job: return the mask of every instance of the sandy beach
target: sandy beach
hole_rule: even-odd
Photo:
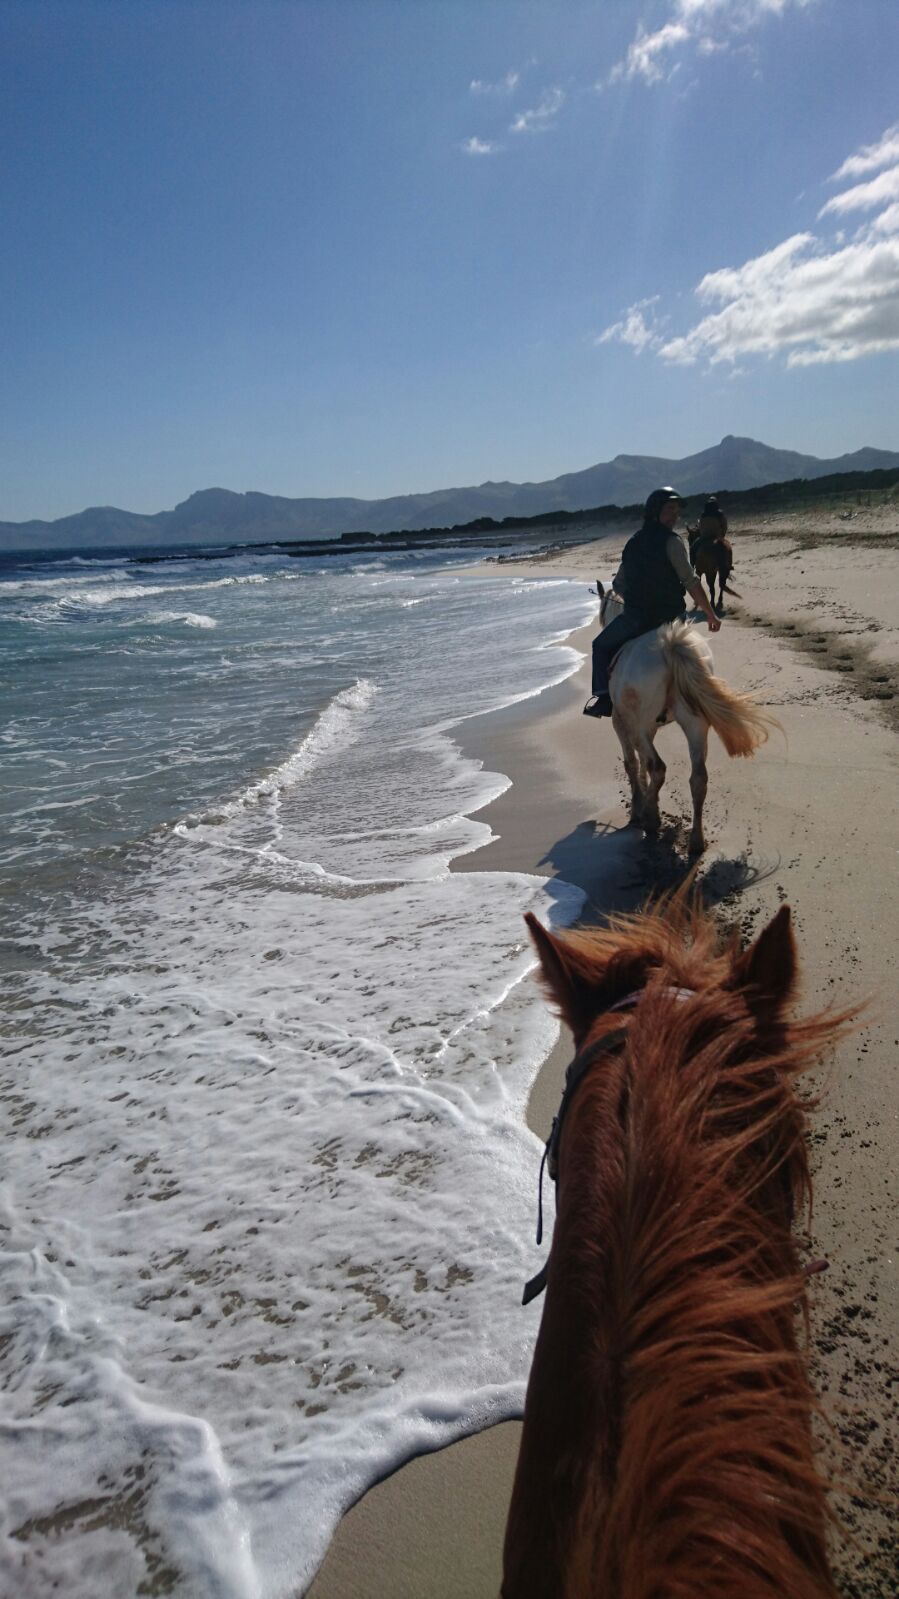
[[[899,1437],[899,1299],[896,1140],[899,1105],[894,1082],[899,1026],[896,999],[897,853],[896,798],[899,709],[899,506],[880,506],[841,517],[835,512],[776,515],[733,527],[737,600],[729,600],[722,630],[713,641],[717,672],[770,708],[784,726],[752,761],[730,761],[713,735],[701,888],[723,923],[752,936],[785,901],[793,906],[807,1007],[872,998],[864,1026],[821,1071],[824,1102],[814,1127],[815,1250],[831,1263],[812,1289],[815,1378],[832,1428],[823,1431],[830,1470],[848,1485],[833,1501],[843,1527],[833,1554],[842,1592],[853,1599],[885,1599],[899,1591],[899,1563],[892,1514],[874,1498],[897,1490],[895,1460]],[[515,869],[578,884],[587,892],[586,920],[638,904],[652,891],[678,882],[687,868],[688,762],[680,729],[663,729],[658,744],[668,764],[661,835],[652,843],[626,824],[624,773],[611,723],[583,719],[591,629],[571,637],[586,659],[573,677],[533,700],[463,725],[460,741],[467,752],[512,777],[512,787],[479,815],[494,829],[494,841],[456,864],[458,870]],[[484,1599],[499,1592],[503,1532],[520,1428],[510,1422],[409,1464],[368,1493],[345,1517],[309,1594],[315,1599]],[[623,537],[606,538],[496,569],[518,575],[571,576],[588,583],[615,568]],[[570,1046],[563,1035],[534,1085],[527,1120],[544,1137],[558,1100]]]

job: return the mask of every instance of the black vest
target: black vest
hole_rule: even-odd
[[[626,610],[645,620],[647,630],[674,619],[683,612],[685,592],[668,557],[667,542],[673,533],[659,522],[647,521],[630,539],[624,549],[621,566],[624,586]]]
[[[724,535],[726,530],[723,515],[719,512],[703,512],[698,524],[698,533],[700,538],[711,538],[716,539]]]

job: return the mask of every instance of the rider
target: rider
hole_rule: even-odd
[[[709,496],[706,501],[696,529],[690,540],[691,555],[697,547],[702,542],[725,540],[728,530],[728,522],[716,496]]]
[[[680,514],[682,499],[671,486],[654,490],[646,500],[643,525],[627,542],[613,586],[624,602],[624,611],[597,635],[593,643],[593,697],[585,707],[585,714],[601,717],[613,714],[608,687],[609,667],[613,657],[627,641],[679,617],[684,611],[685,590],[706,616],[711,632],[718,631],[721,624],[692,568],[684,542],[674,530]]]

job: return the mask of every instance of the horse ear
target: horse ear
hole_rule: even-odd
[[[570,1028],[576,1039],[580,1037],[590,1014],[589,1005],[586,1001],[585,988],[589,987],[578,952],[543,926],[533,913],[526,913],[525,918],[539,958],[544,983],[563,1020]]]
[[[735,960],[730,986],[746,990],[752,1010],[781,1010],[791,996],[797,980],[797,960],[795,940],[792,929],[790,906],[784,905],[749,948]]]

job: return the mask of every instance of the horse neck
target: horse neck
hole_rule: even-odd
[[[606,627],[622,613],[625,607],[621,597],[611,588],[606,593],[601,603],[599,615],[600,629],[602,630]]]
[[[560,1157],[561,1185],[547,1301],[527,1400],[534,1417],[544,1482],[552,1482],[556,1570],[569,1573],[556,1593],[640,1599],[671,1594],[748,1599],[785,1592],[798,1599],[833,1595],[824,1548],[825,1500],[813,1461],[810,1437],[811,1396],[795,1337],[795,1305],[805,1297],[789,1228],[790,1160],[805,1161],[797,1151],[802,1115],[789,1087],[779,1108],[780,1074],[772,1074],[766,1103],[763,1072],[760,1134],[741,1144],[738,1107],[714,1104],[727,1049],[708,1046],[692,1059],[672,1045],[676,1018],[634,1017],[635,1033],[624,1056],[599,1065],[581,1087],[568,1116]],[[758,1081],[741,1066],[749,1097],[757,1099]]]

